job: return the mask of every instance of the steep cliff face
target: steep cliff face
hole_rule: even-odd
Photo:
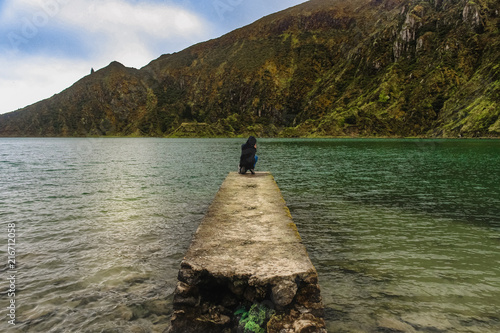
[[[16,112],[0,116],[0,135],[80,136],[85,135],[149,135],[160,136],[178,133],[182,123],[196,122],[204,123],[203,134],[228,136],[251,133],[266,136],[460,136],[500,136],[499,2],[491,0],[472,1],[464,0],[312,0],[303,4],[269,16],[217,39],[195,45],[178,53],[162,56],[140,70],[129,69],[115,63],[86,77],[60,94]]]

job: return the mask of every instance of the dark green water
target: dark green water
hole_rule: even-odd
[[[394,140],[259,140],[259,170],[271,171],[281,189],[320,276],[329,332],[388,332],[397,327],[409,332],[500,332],[500,141]],[[162,332],[168,325],[179,263],[204,213],[228,172],[236,170],[241,139],[0,139],[0,220],[3,228],[1,301],[2,315],[7,313],[8,298],[4,291],[8,289],[6,262],[7,225],[15,222],[17,243],[16,328],[11,328],[4,316],[0,323],[0,331],[41,332]]]

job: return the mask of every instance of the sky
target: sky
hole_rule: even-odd
[[[16,110],[57,94],[91,72],[91,68],[97,70],[106,66],[113,61],[118,61],[128,67],[141,68],[161,55],[180,51],[196,43],[212,39],[253,22],[264,16],[304,2],[304,0],[83,0],[0,0],[0,114]]]

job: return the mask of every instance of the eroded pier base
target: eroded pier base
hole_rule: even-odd
[[[179,280],[174,299],[174,312],[169,332],[176,333],[247,332],[240,315],[234,314],[252,308],[256,304],[267,311],[261,310],[262,321],[261,332],[326,332],[323,317],[323,308],[316,270],[311,262],[280,191],[271,174],[241,175],[231,172],[222,185],[199,228],[183,261],[178,276]]]

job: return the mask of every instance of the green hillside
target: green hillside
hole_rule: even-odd
[[[116,62],[82,79],[61,93],[18,111],[0,116],[0,136],[90,136],[100,135],[147,136],[229,136],[255,134],[259,136],[363,136],[500,137],[500,6],[498,1],[431,0],[427,1],[392,0],[312,0],[303,4],[269,16],[217,39],[195,45],[178,53],[162,56],[139,70],[127,68]]]

